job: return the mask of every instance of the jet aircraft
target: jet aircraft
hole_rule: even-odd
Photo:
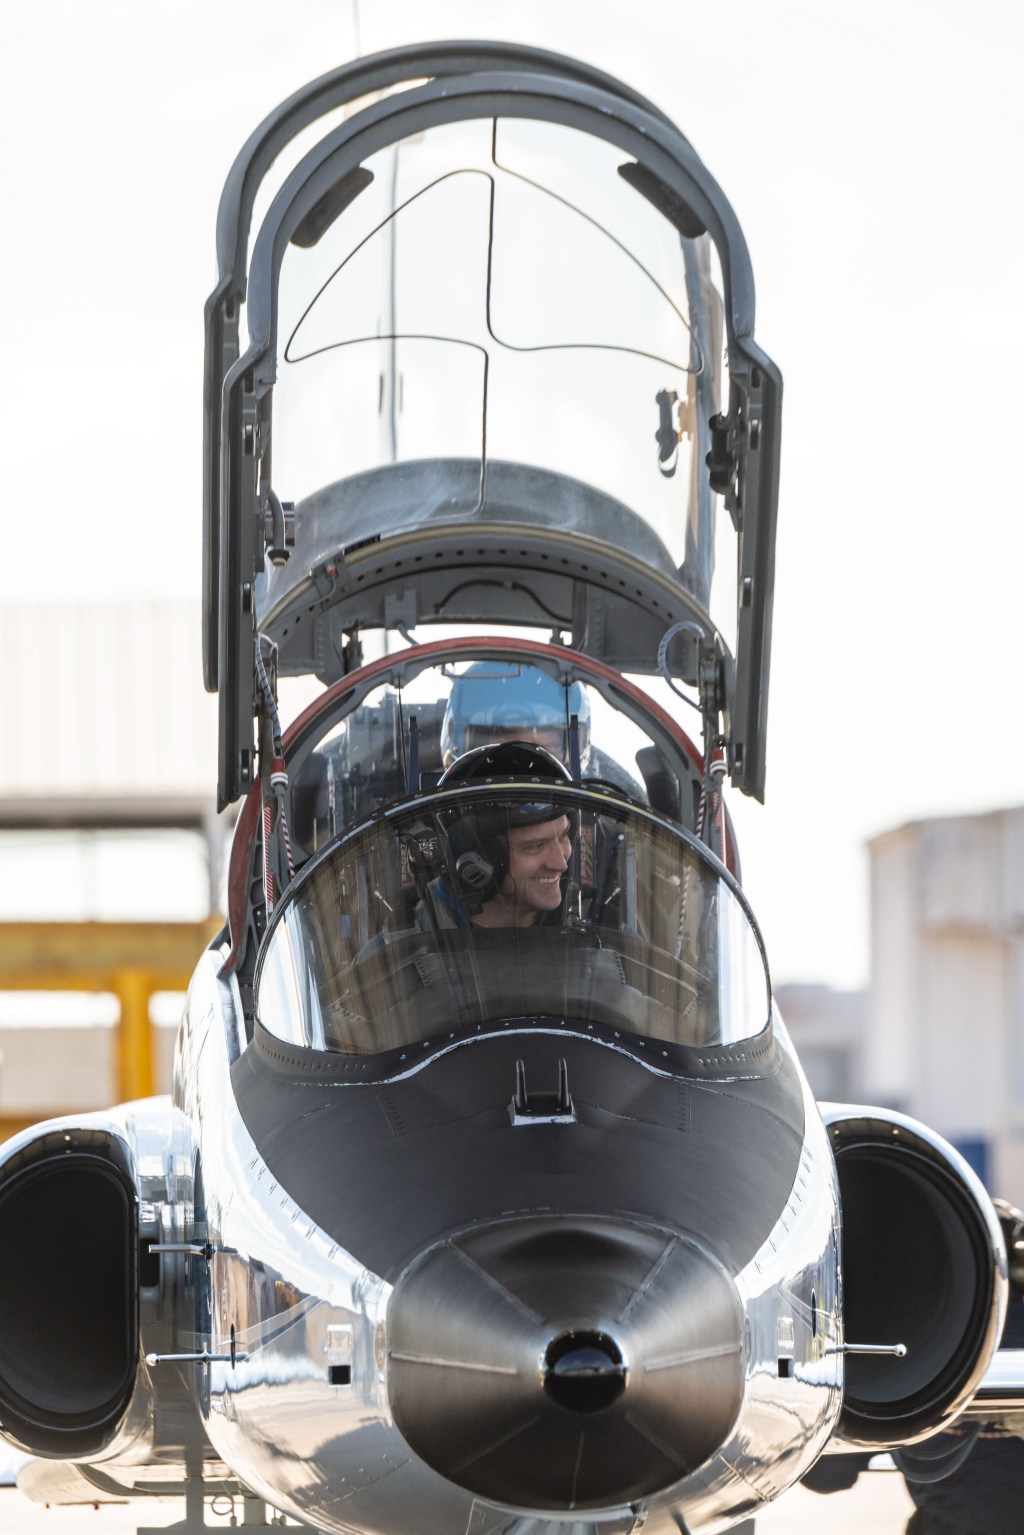
[[[0,1427],[31,1460],[19,1482],[46,1503],[184,1491],[191,1530],[214,1493],[236,1493],[333,1535],[609,1535],[726,1530],[786,1492],[825,1454],[912,1445],[972,1413],[1010,1421],[1022,1404],[1019,1356],[997,1353],[1008,1289],[1007,1252],[992,1202],[957,1152],[923,1125],[883,1108],[815,1103],[776,1006],[723,791],[763,798],[782,393],[781,373],[755,342],[752,267],[734,212],[688,141],[652,102],[590,66],[527,47],[452,42],[404,48],[347,64],[294,94],[250,136],[227,177],[217,223],[218,282],[206,306],[204,669],[220,709],[219,804],[241,802],[230,860],[227,925],[198,963],[180,1030],[172,1096],[45,1122],[0,1148]],[[483,920],[512,881],[519,831],[541,828],[537,902],[503,923]],[[306,701],[286,726],[281,709],[298,688]]]

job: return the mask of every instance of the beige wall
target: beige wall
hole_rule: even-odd
[[[0,604],[0,654],[18,657],[18,666],[5,666],[0,677],[0,708],[5,727],[0,732],[0,797],[16,799],[52,796],[170,795],[213,797],[216,781],[217,700],[204,692],[201,665],[200,609],[197,602],[142,602],[58,604]]]
[[[103,1109],[118,1101],[116,1037],[113,1025],[63,1026],[0,1027],[0,1118],[39,1118],[67,1112]],[[157,1093],[170,1091],[176,1029],[165,1025],[154,1028],[154,1064]]]
[[[1024,1204],[1024,808],[973,816],[957,816],[914,823],[889,832],[870,843],[872,964],[865,1052],[865,1083],[875,1101],[894,1103],[952,1140],[984,1140],[989,1146],[992,1191]]]

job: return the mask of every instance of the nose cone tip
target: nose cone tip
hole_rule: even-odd
[[[552,1341],[545,1354],[542,1376],[545,1391],[553,1402],[571,1412],[589,1414],[603,1411],[617,1401],[625,1389],[627,1370],[618,1347],[604,1332],[588,1330],[561,1334]]]
[[[525,1509],[570,1510],[617,1506],[668,1488],[701,1464],[724,1442],[738,1414],[743,1388],[743,1315],[736,1288],[723,1268],[694,1242],[619,1220],[536,1218],[484,1226],[432,1248],[412,1264],[395,1287],[388,1311],[388,1388],[396,1423],[413,1450],[448,1479],[482,1497]]]

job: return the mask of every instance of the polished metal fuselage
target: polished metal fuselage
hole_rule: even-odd
[[[223,1356],[220,1362],[194,1365],[196,1401],[215,1451],[247,1485],[284,1511],[328,1531],[367,1530],[386,1535],[447,1535],[451,1531],[604,1529],[713,1529],[751,1512],[792,1485],[817,1458],[833,1427],[842,1401],[841,1333],[837,1243],[839,1217],[834,1166],[819,1115],[804,1083],[805,1133],[796,1176],[763,1244],[734,1277],[743,1316],[743,1383],[740,1410],[723,1444],[699,1468],[643,1501],[582,1510],[521,1508],[490,1502],[441,1475],[415,1454],[397,1427],[389,1396],[389,1304],[394,1288],[310,1217],[273,1175],[237,1112],[229,1074],[232,1061],[245,1046],[236,982],[218,979],[218,954],[205,955],[192,984],[177,1062],[176,1099],[194,1134],[203,1204],[197,1230],[209,1244],[210,1258],[184,1260],[207,1268],[193,1318],[181,1318],[180,1346]],[[466,1209],[465,1226],[503,1213]],[[595,1181],[594,1213],[600,1212],[601,1188]]]

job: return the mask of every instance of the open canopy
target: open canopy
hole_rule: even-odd
[[[682,624],[667,663],[721,713],[734,783],[762,795],[781,378],[753,342],[753,285],[745,246],[731,209],[684,137],[649,104],[598,72],[538,50],[468,44],[409,48],[358,62],[311,85],[272,115],[245,147],[227,181],[217,234],[222,276],[207,306],[205,660],[207,684],[221,691],[220,800],[232,800],[254,778],[255,633],[274,640],[278,672],[335,682],[357,663],[369,632],[442,626],[543,628],[620,672],[654,672],[665,633]],[[723,496],[738,540],[738,584],[714,582],[716,497]],[[323,135],[267,189],[263,217],[249,240],[256,194],[272,161],[316,121]]]

